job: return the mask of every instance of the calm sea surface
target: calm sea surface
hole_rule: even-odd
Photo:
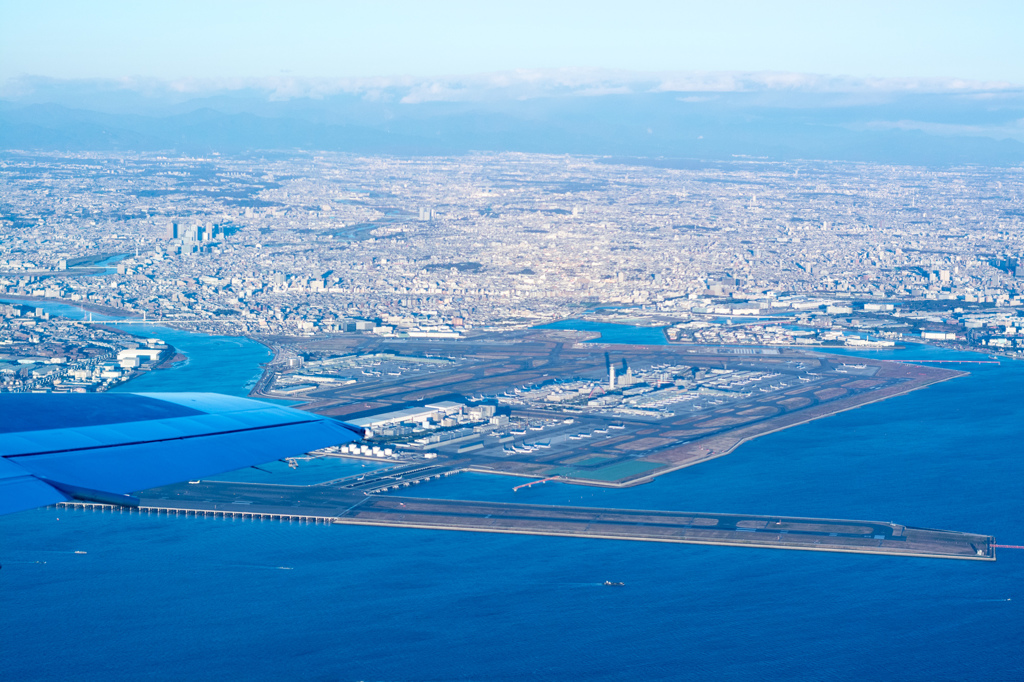
[[[0,680],[525,680],[1024,680],[1024,550],[1002,550],[992,563],[468,533],[137,516],[44,509],[0,517]],[[417,487],[416,494],[439,497],[895,520],[914,525],[993,533],[1002,544],[1024,544],[1024,365],[1006,361],[1001,366],[978,366],[966,377],[758,439],[726,457],[660,478],[649,486],[611,491],[548,484],[512,494],[510,479],[466,474]],[[243,394],[268,354],[256,343],[162,330],[152,331],[190,356],[188,365],[130,382],[124,390],[212,390]],[[300,483],[365,470],[357,461],[234,475]],[[955,358],[924,346],[871,354],[872,358]],[[605,340],[653,342],[649,330],[604,326]],[[603,580],[624,581],[624,588],[602,587]]]

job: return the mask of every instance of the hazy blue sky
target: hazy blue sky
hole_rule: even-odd
[[[772,70],[860,76],[950,77],[1024,84],[1024,2],[965,1],[748,1],[656,2],[633,0],[620,2],[494,1],[457,2],[361,1],[357,2],[176,0],[171,2],[0,0],[0,80],[25,74],[65,78],[143,76],[163,78],[295,76],[330,77],[467,74],[515,69],[590,67],[642,70]]]

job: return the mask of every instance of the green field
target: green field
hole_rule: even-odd
[[[593,456],[586,459],[570,464],[565,468],[588,467],[595,467],[614,458],[610,456]]]
[[[545,473],[548,477],[557,475],[576,478],[603,481],[617,481],[638,474],[664,467],[662,463],[647,462],[635,460],[628,460],[591,470],[580,469],[576,466],[566,466],[554,468]]]

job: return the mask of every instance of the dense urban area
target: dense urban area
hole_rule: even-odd
[[[162,340],[139,338],[88,320],[89,311],[102,311],[184,328],[265,339],[340,335],[457,340],[575,317],[663,328],[669,343],[761,346],[891,346],[910,339],[1001,354],[1024,352],[1022,326],[1024,178],[1020,169],[968,168],[939,170],[832,162],[772,163],[751,159],[705,164],[508,153],[413,159],[310,154],[196,158],[138,154],[5,154],[0,159],[0,381],[4,390],[100,390],[175,357]],[[45,299],[81,307],[79,319],[51,316],[33,303]]]

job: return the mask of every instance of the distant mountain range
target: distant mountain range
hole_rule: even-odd
[[[970,164],[1004,166],[1024,163],[1024,88],[952,82],[864,81],[781,74],[673,74],[667,75],[542,72],[538,75],[518,73],[429,81],[407,79],[330,82],[293,81],[193,84],[23,79],[0,88],[0,149],[75,151],[170,151],[195,154],[241,154],[270,150],[340,151],[365,154],[440,155],[482,151],[511,151],[673,159],[727,160],[742,156],[773,160],[820,159],[935,166]]]

